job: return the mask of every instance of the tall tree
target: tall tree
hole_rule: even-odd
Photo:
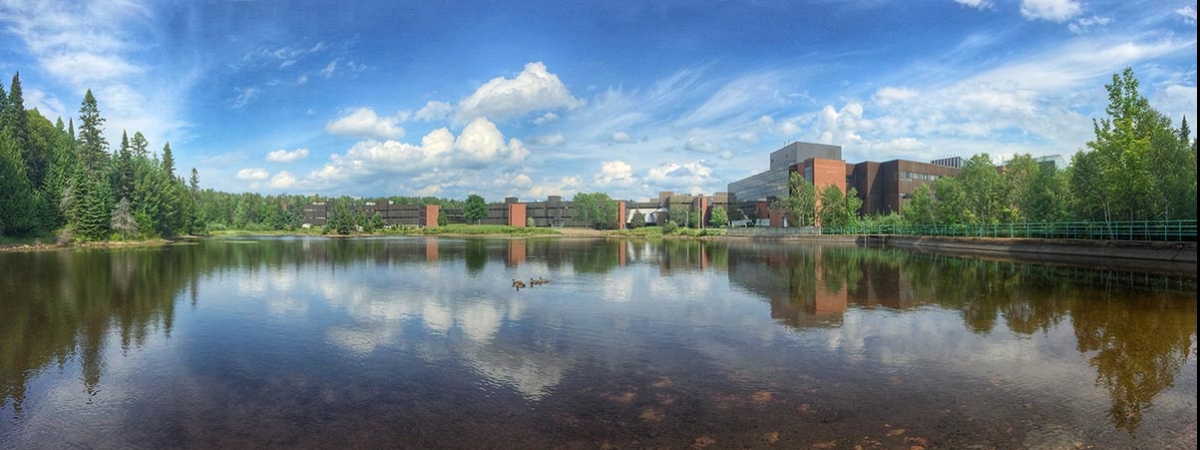
[[[161,163],[162,169],[170,179],[174,179],[175,161],[169,142],[164,145]]]
[[[138,130],[134,135],[130,143],[132,153],[136,157],[149,157],[148,142],[142,133]]]
[[[45,164],[45,156],[41,149],[31,145],[30,131],[27,116],[23,102],[23,96],[19,73],[17,71],[13,76],[4,110],[4,128],[10,132],[14,143],[21,152],[21,157],[24,162],[26,174],[34,188],[39,188],[43,183]]]
[[[819,203],[817,216],[821,227],[832,228],[838,228],[847,226],[846,202],[843,194],[841,190],[837,185],[829,184],[822,189],[819,196]]]
[[[0,132],[0,223],[3,223],[3,233],[11,235],[25,235],[35,232],[37,227],[36,202],[33,190],[25,173],[25,168],[20,157],[20,151],[10,134],[6,132]]]
[[[117,196],[123,198],[132,198],[134,181],[133,162],[133,158],[127,133],[123,131],[121,143],[117,156],[117,162],[116,166],[117,174]]]
[[[470,194],[466,200],[463,212],[464,219],[469,222],[474,222],[478,223],[488,215],[488,210],[486,202],[482,196],[475,194]]]
[[[789,177],[789,195],[783,199],[778,199],[771,205],[772,209],[783,212],[794,221],[796,226],[808,226],[815,223],[817,208],[817,194],[814,186],[809,182],[798,172],[790,172]]]
[[[970,214],[970,223],[995,223],[1007,220],[1005,208],[1007,201],[1003,177],[998,172],[989,155],[982,153],[973,156],[965,162],[957,180],[962,187],[966,207]],[[941,191],[937,195],[941,197]]]
[[[933,198],[929,184],[921,184],[913,192],[910,202],[906,205],[902,211],[903,215],[908,222],[915,225],[931,225],[939,222],[937,207]]]
[[[102,173],[107,165],[108,156],[107,152],[108,144],[103,136],[102,129],[105,119],[101,117],[95,97],[89,88],[86,93],[79,112],[81,121],[77,137],[81,163],[88,177],[95,177]]]
[[[1034,179],[1041,173],[1040,165],[1030,154],[1019,154],[1006,163],[1003,176],[1005,189],[1007,190],[1007,205],[1002,205],[1002,209],[1006,209],[1011,212],[1010,217],[1018,221],[1024,221],[1029,219],[1029,211],[1033,208],[1031,191],[1033,187]]]

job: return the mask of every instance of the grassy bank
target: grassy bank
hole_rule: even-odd
[[[721,228],[710,228],[700,229],[647,226],[632,229],[620,230],[608,232],[608,236],[630,238],[677,238],[681,239],[706,238],[725,235],[725,229]]]

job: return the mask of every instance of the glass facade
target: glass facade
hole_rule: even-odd
[[[788,195],[789,167],[785,167],[778,169],[773,169],[729,184],[729,194],[735,198],[737,202],[760,201],[786,197]]]

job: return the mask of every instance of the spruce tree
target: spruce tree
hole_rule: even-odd
[[[175,168],[175,162],[169,142],[164,145],[161,165],[162,169],[166,174],[168,178],[173,179],[175,178],[174,172]]]
[[[132,157],[129,140],[126,132],[123,131],[121,145],[118,153],[117,164],[117,183],[118,189],[117,196],[123,198],[132,198],[134,179]]]
[[[13,77],[8,100],[4,111],[6,126],[11,134],[15,144],[21,152],[21,156],[26,169],[26,174],[34,188],[40,188],[44,176],[45,156],[41,150],[32,145],[27,114],[23,104],[23,95],[18,71]]]
[[[81,162],[88,177],[95,178],[102,174],[107,163],[108,156],[107,152],[108,144],[104,138],[101,129],[105,120],[100,115],[95,97],[89,88],[86,93],[79,112],[81,121],[77,138]]]
[[[33,195],[34,191],[24,173],[25,169],[14,141],[8,132],[0,132],[0,220],[4,225],[4,233],[11,235],[25,235],[33,232],[37,229],[36,199]]]

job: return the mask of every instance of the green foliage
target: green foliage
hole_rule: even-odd
[[[327,226],[332,230],[341,235],[348,235],[354,227],[354,217],[347,205],[347,201],[337,201],[334,205],[329,218]]]
[[[845,196],[837,185],[830,184],[821,190],[819,197],[818,215],[819,222],[822,227],[831,228],[840,228],[848,225]]]
[[[642,228],[646,226],[645,215],[639,211],[635,211],[633,215],[629,226],[633,229]]]
[[[672,203],[668,207],[669,222],[673,223],[678,227],[686,227],[690,208],[689,205]]]
[[[720,206],[715,206],[712,211],[709,223],[711,226],[721,228],[728,226],[729,220],[728,215],[724,207]]]
[[[488,210],[486,202],[482,196],[475,194],[470,194],[466,200],[463,212],[464,219],[469,222],[479,223],[488,216]]]
[[[673,221],[668,221],[663,225],[661,226],[662,234],[671,234],[675,232],[679,229],[678,225]]]
[[[1140,220],[1164,218],[1196,218],[1196,162],[1194,145],[1190,145],[1185,123],[1178,129],[1172,128],[1170,119],[1150,106],[1148,100],[1138,92],[1139,83],[1130,67],[1121,74],[1113,74],[1112,83],[1105,86],[1108,92],[1109,104],[1106,110],[1107,117],[1093,121],[1095,139],[1087,143],[1090,153],[1077,155],[1071,178],[1071,192],[1086,199],[1077,198],[1075,214],[1097,220]],[[1099,192],[1089,189],[1099,187]]]
[[[617,229],[618,213],[618,204],[605,193],[578,193],[573,197],[575,218],[596,229]]]
[[[526,221],[526,227],[536,227],[536,222],[534,218],[530,217],[528,217]]]
[[[105,120],[100,115],[97,102],[89,88],[86,93],[79,112],[81,121],[78,131],[78,147],[83,167],[87,176],[94,177],[104,172],[106,168],[108,159],[107,149],[108,144],[102,134],[101,129]]]
[[[448,225],[448,219],[446,214],[444,210],[439,209],[438,217],[436,222],[439,227],[444,227]]]
[[[939,217],[938,210],[935,204],[930,187],[926,184],[922,184],[915,189],[910,201],[903,210],[903,214],[909,223],[917,225],[929,225],[939,222]]]
[[[969,213],[970,223],[997,223],[1007,221],[1007,194],[1004,179],[998,172],[989,155],[985,153],[975,155],[965,161],[961,172],[957,180],[962,186],[964,205]]]
[[[36,231],[37,227],[36,202],[33,191],[25,172],[25,167],[21,160],[20,151],[6,129],[0,133],[0,221],[3,225],[3,233],[14,235],[28,235]]]
[[[174,178],[175,162],[169,142],[164,145],[161,163],[162,170],[164,171],[168,178]]]
[[[776,200],[770,205],[773,210],[781,211],[788,216],[795,226],[809,226],[815,222],[817,211],[817,196],[815,187],[798,172],[789,172],[789,196]]]
[[[76,238],[85,241],[96,241],[105,240],[109,236],[111,217],[109,202],[111,195],[108,184],[87,179],[82,179],[79,185],[78,199],[76,203],[74,216],[76,220],[74,228]]]

